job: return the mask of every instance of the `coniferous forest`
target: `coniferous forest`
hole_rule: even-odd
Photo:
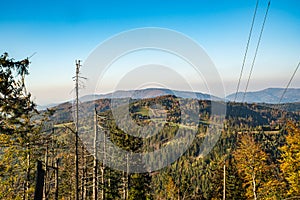
[[[130,199],[134,200],[153,199],[169,200],[212,199],[300,199],[300,130],[299,125],[300,111],[297,103],[275,105],[271,104],[254,104],[227,102],[216,102],[226,107],[226,114],[220,136],[211,151],[206,156],[199,156],[200,147],[204,141],[209,125],[221,119],[211,116],[212,102],[208,100],[190,99],[198,107],[189,109],[188,117],[199,120],[197,124],[192,120],[181,123],[184,114],[177,103],[185,100],[172,95],[143,99],[130,99],[129,109],[130,117],[139,126],[152,125],[151,115],[156,114],[155,123],[161,126],[159,133],[145,138],[136,137],[128,134],[117,126],[127,121],[116,122],[111,109],[111,99],[102,99],[82,103],[79,109],[95,111],[97,120],[93,119],[93,112],[85,115],[79,114],[78,119],[80,126],[77,131],[74,119],[74,106],[72,102],[67,102],[46,110],[37,110],[36,105],[32,100],[31,95],[26,89],[26,79],[29,72],[30,61],[26,59],[18,61],[11,58],[5,53],[0,58],[0,199],[21,199],[25,200],[36,199],[40,196],[44,199],[60,199],[64,200],[79,199]],[[196,131],[195,137],[183,155],[170,164],[161,169],[142,173],[132,173],[127,170],[118,170],[103,163],[103,159],[111,159],[102,143],[95,143],[98,149],[98,157],[95,157],[93,142],[95,138],[95,129],[99,129],[99,139],[103,133],[119,148],[134,153],[139,152],[154,151],[168,145],[173,145],[174,155],[183,141],[174,138],[179,128],[183,128],[183,134],[190,134],[190,130]],[[137,163],[127,160],[126,164],[133,166]],[[151,105],[161,105],[163,112]],[[161,157],[161,163],[170,158]],[[80,134],[76,144],[76,133]]]

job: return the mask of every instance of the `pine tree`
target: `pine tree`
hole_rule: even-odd
[[[9,58],[7,53],[4,53],[0,58],[0,144],[1,148],[0,159],[0,166],[1,170],[0,175],[0,199],[33,199],[34,179],[34,170],[36,162],[35,162],[39,155],[39,151],[37,151],[42,142],[38,135],[41,128],[40,123],[44,120],[39,120],[39,124],[32,119],[36,111],[34,102],[31,99],[31,94],[26,91],[25,82],[25,76],[29,74],[28,70],[29,60],[25,59],[20,61],[15,61]]]

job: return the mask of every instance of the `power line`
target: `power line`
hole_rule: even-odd
[[[235,96],[234,101],[235,102],[237,98],[237,96],[239,89],[242,76],[243,72],[246,59],[247,55],[250,42],[252,34],[254,24],[255,20],[258,7],[259,0],[257,0],[255,9],[252,21],[250,30],[247,43],[245,52],[243,60],[241,69],[239,78],[237,87]]]
[[[260,34],[256,49],[255,53],[251,67],[249,75],[246,86],[243,97],[242,102],[244,102],[247,90],[248,90],[249,83],[252,73],[255,62],[257,55],[258,51],[262,36],[264,28],[268,13],[270,5],[271,0],[270,2],[269,0],[268,4],[264,19]]]
[[[284,96],[292,81],[295,75],[299,68],[300,64],[300,62],[299,62],[290,79],[283,93],[282,94],[278,103],[278,106],[280,104]]]

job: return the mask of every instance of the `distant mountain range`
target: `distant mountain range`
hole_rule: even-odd
[[[47,108],[51,108],[56,106],[60,104],[63,104],[61,103],[50,103],[52,104],[42,105],[37,105],[37,110],[46,110]]]
[[[161,88],[146,88],[148,89],[134,90],[127,90],[129,91],[121,90],[110,93],[104,94],[87,95],[80,97],[80,102],[86,102],[100,99],[109,98],[107,99],[116,98],[126,98],[141,99],[159,97],[157,96],[174,95],[183,98],[194,98],[204,100],[213,100],[217,101],[219,100],[223,100],[222,98],[208,94],[197,92],[183,91],[173,90]],[[277,104],[284,91],[284,88],[270,88],[262,90],[253,92],[247,92],[245,96],[245,102],[250,103],[260,103]],[[300,102],[300,88],[289,88],[286,92],[282,100],[281,99],[281,103],[289,103]],[[244,94],[243,92],[238,92],[236,102],[241,102]],[[52,104],[45,106],[38,106],[38,109],[41,110],[52,107],[59,104]],[[226,99],[228,101],[234,101],[235,93],[234,93],[227,96]]]
[[[105,98],[131,98],[136,99],[153,98],[159,96],[170,95],[174,95],[178,97],[185,98],[195,98],[203,100],[222,100],[222,98],[208,94],[198,92],[182,91],[174,90],[159,88],[146,88],[148,89],[135,90],[131,90],[127,91],[123,90],[117,91],[112,93],[96,95],[90,95],[84,96],[80,98],[81,102],[85,102]],[[279,101],[284,91],[284,88],[268,88],[263,90],[251,92],[247,92],[245,96],[245,102],[250,103],[264,103],[275,104],[279,103]],[[286,92],[281,101],[281,103],[289,103],[300,102],[300,88],[289,88]],[[243,92],[238,92],[237,97],[237,102],[241,102],[244,94]],[[233,101],[235,97],[235,93],[226,96],[226,101]]]
[[[108,99],[117,98],[126,98],[139,99],[154,98],[160,96],[170,95],[174,95],[181,98],[194,98],[204,100],[221,100],[221,98],[208,94],[198,92],[182,91],[168,89],[160,88],[146,88],[148,89],[135,90],[131,90],[125,91],[127,90],[119,90],[112,93],[104,94],[87,95],[80,98],[80,101],[83,102],[91,101],[99,99],[110,98]]]
[[[245,96],[245,102],[250,103],[264,103],[275,104],[279,103],[281,97],[285,89],[283,88],[268,88],[263,90],[252,92],[247,92]],[[300,88],[288,88],[280,103],[289,103],[300,102]],[[241,102],[243,98],[244,93],[242,92],[238,92],[236,102]],[[234,93],[227,96],[226,99],[230,101],[234,101],[234,100],[236,93]]]

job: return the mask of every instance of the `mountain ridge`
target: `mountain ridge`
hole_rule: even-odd
[[[195,98],[199,100],[230,101],[234,101],[235,95],[237,93],[233,93],[226,96],[225,99],[212,95],[206,93],[198,92],[186,91],[174,90],[162,88],[144,88],[146,89],[134,90],[117,90],[117,91],[104,94],[95,94],[85,95],[80,98],[80,102],[86,102],[100,99],[123,98],[127,98],[140,99],[158,97],[158,96],[173,95],[183,98]],[[255,91],[247,92],[245,96],[245,102],[250,103],[262,103],[275,104],[279,103],[280,98],[285,89],[283,88],[266,88],[266,89]],[[288,88],[280,103],[293,103],[300,102],[300,88]],[[41,110],[53,107],[63,103],[63,102],[60,103],[54,103],[43,106],[38,106],[38,109]],[[244,94],[243,92],[238,92],[236,102],[241,102]],[[73,102],[71,100],[65,102]]]
[[[289,88],[287,89],[285,94],[281,100],[280,102],[280,99],[282,95],[285,90],[285,88],[266,88],[266,89],[255,91],[247,92],[245,96],[245,100],[244,101],[248,103],[267,103],[271,104],[286,103],[291,103],[300,102],[300,88]],[[236,102],[241,102],[244,95],[244,92],[238,92]],[[225,97],[228,100],[233,101],[235,97],[236,93],[233,93]]]
[[[170,95],[174,95],[178,97],[185,98],[194,98],[204,100],[221,100],[221,98],[216,96],[205,93],[199,92],[186,91],[174,90],[162,88],[144,88],[146,89],[134,90],[117,90],[117,91],[105,94],[95,94],[87,95],[80,97],[80,101],[84,102],[91,101],[103,98],[128,98],[137,99],[152,98],[160,96]]]

